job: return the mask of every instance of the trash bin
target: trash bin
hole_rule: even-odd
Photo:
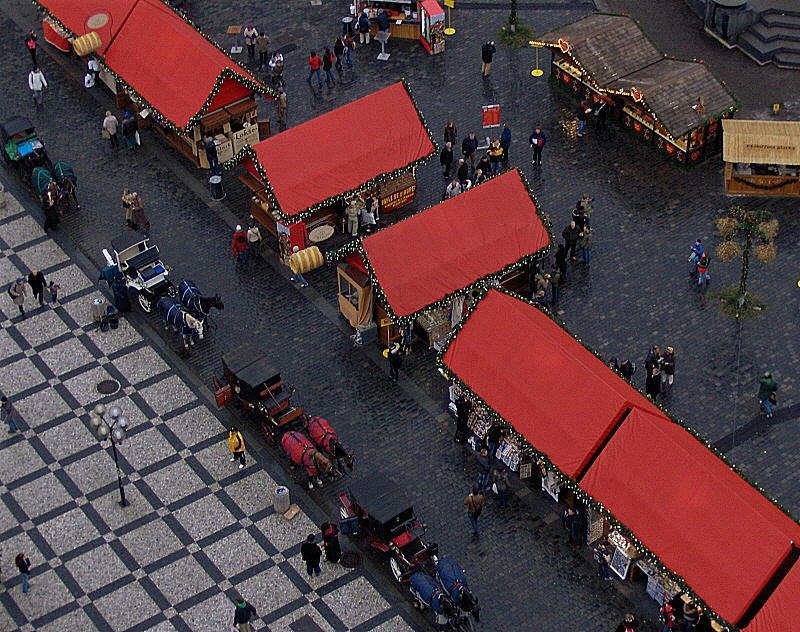
[[[275,488],[275,492],[273,505],[276,513],[283,514],[289,510],[290,504],[290,497],[289,488],[282,486]]]
[[[222,177],[218,175],[212,175],[209,179],[210,191],[212,200],[220,200],[224,199],[225,195],[224,189],[222,185]]]

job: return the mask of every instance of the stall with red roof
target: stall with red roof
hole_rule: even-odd
[[[94,56],[102,68],[98,78],[115,93],[118,107],[137,113],[140,126],[152,122],[178,150],[196,165],[205,168],[209,166],[204,147],[206,136],[214,139],[219,162],[225,162],[247,146],[259,141],[256,94],[271,95],[270,90],[234,61],[192,23],[161,0],[101,0],[93,4],[68,0],[35,0],[47,15],[43,26],[46,39],[57,46],[63,46],[62,35],[66,35],[74,52],[80,57]],[[268,123],[262,126],[262,134],[268,134]]]

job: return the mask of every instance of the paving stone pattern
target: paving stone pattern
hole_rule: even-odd
[[[101,331],[90,315],[90,300],[100,295],[91,282],[13,199],[4,209],[0,227],[3,270],[11,277],[24,275],[33,264],[65,289],[58,305],[39,307],[29,296],[27,318],[22,319],[11,304],[0,307],[0,392],[11,398],[19,415],[19,433],[3,435],[0,445],[0,549],[6,568],[0,595],[0,629],[63,631],[224,630],[231,624],[235,595],[242,594],[260,611],[252,629],[284,631],[298,619],[314,622],[316,630],[398,632],[414,630],[361,572],[325,563],[322,575],[308,579],[299,549],[307,534],[318,530],[303,511],[290,522],[274,512],[270,498],[277,484],[256,462],[239,471],[229,459],[227,434],[220,421],[170,365],[123,318],[119,330]],[[128,436],[118,450],[129,506],[120,508],[111,447],[92,438],[87,414],[98,402],[121,407],[129,421]],[[26,552],[32,563],[30,592],[24,595],[12,561],[18,552]],[[122,388],[116,395],[101,397],[95,386],[104,379],[117,380]]]

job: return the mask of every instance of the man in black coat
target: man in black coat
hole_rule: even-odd
[[[46,281],[44,276],[41,271],[35,269],[30,272],[27,279],[28,283],[31,287],[32,291],[34,297],[38,298],[40,306],[44,306],[44,290],[46,286]]]
[[[469,174],[469,168],[466,163],[464,158],[459,159],[457,174],[456,174],[459,181],[462,185],[468,180]]]
[[[565,241],[566,250],[567,250],[571,261],[576,261],[576,248],[581,232],[575,221],[571,221],[562,233],[562,235]]]
[[[250,620],[257,615],[256,609],[244,599],[240,597],[237,600],[235,609],[233,625],[241,632],[251,632]]]
[[[321,574],[320,563],[322,552],[319,546],[315,542],[315,534],[309,534],[306,541],[301,548],[301,557],[305,562],[308,576],[317,575]]]
[[[482,62],[481,71],[483,77],[489,77],[491,66],[496,49],[494,41],[487,41],[482,47],[481,54],[482,52]]]
[[[440,163],[442,167],[444,179],[449,179],[453,160],[454,159],[451,142],[447,142],[443,148],[440,155]]]
[[[478,147],[478,141],[474,133],[470,133],[462,142],[462,153],[465,160],[469,158],[471,167],[475,168],[475,153]]]

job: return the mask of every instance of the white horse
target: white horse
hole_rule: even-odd
[[[180,302],[173,298],[165,296],[157,301],[157,306],[165,323],[165,329],[174,329],[182,338],[184,346],[188,350],[189,344],[193,345],[196,337],[201,340],[204,338],[204,323],[190,314],[183,306]]]

